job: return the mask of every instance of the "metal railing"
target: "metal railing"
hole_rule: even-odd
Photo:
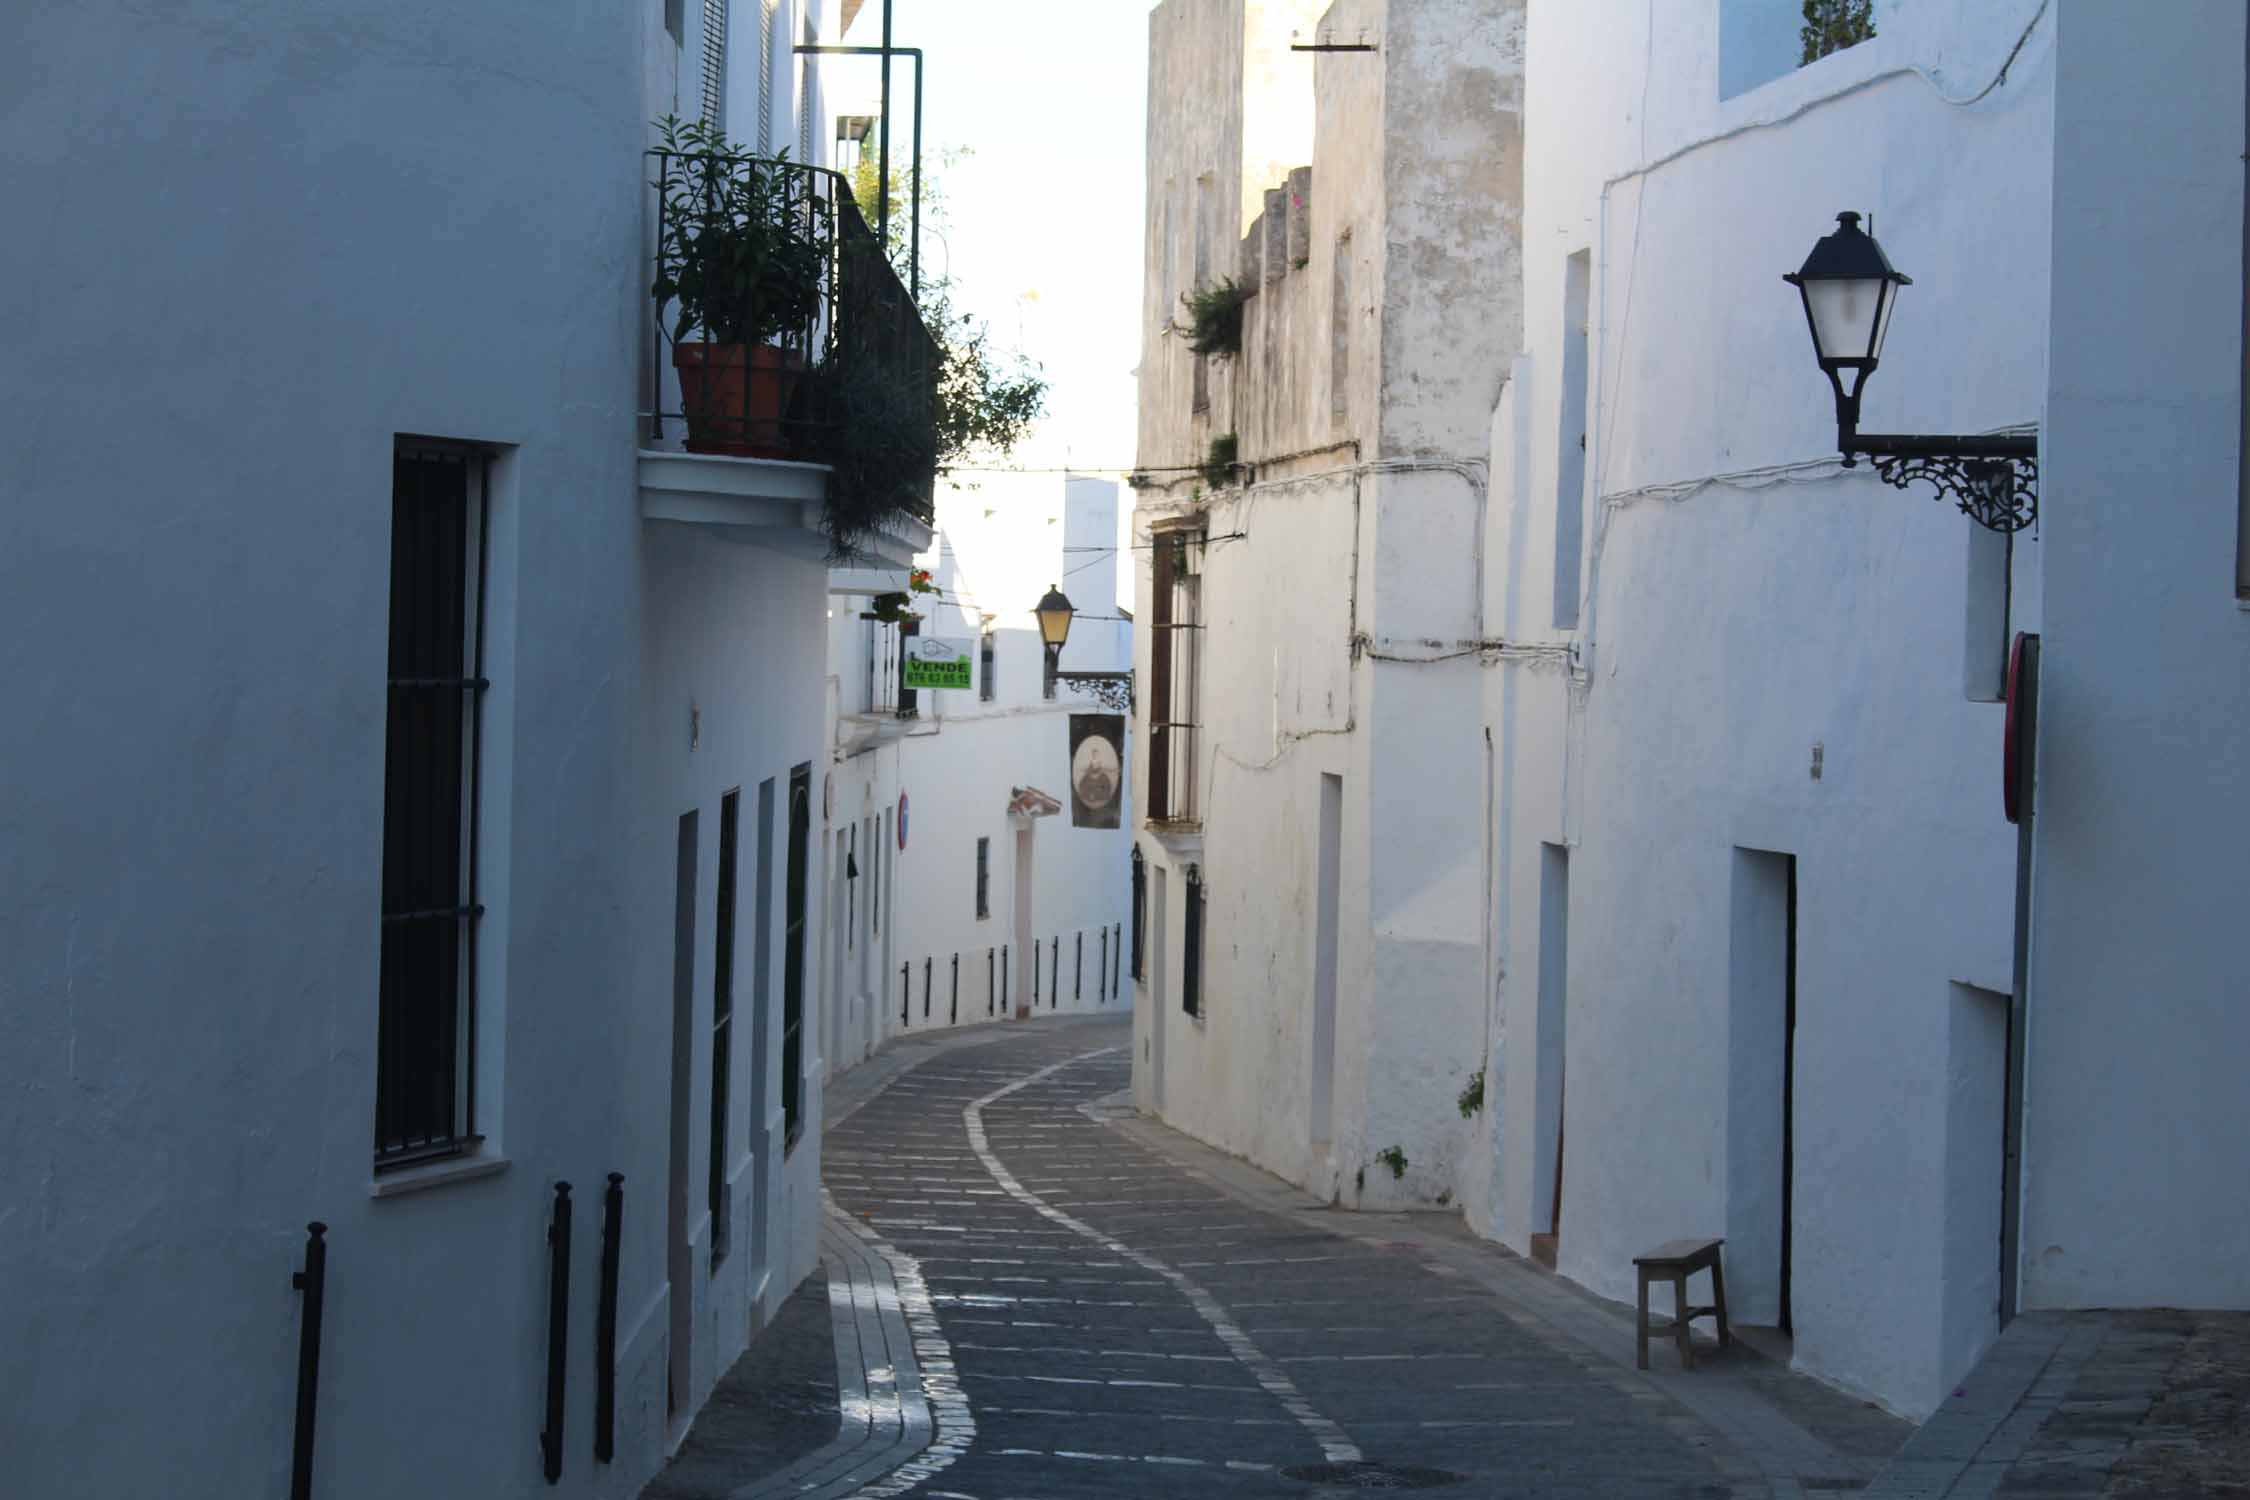
[[[304,1270],[292,1273],[292,1286],[303,1294],[290,1483],[290,1500],[311,1500],[321,1334],[324,1308],[327,1225],[319,1221],[308,1223]]]
[[[550,1253],[548,1331],[545,1382],[544,1423],[540,1436],[544,1477],[550,1486],[558,1483],[562,1473],[566,1386],[566,1363],[572,1220],[571,1184],[564,1180],[553,1183],[554,1198],[547,1238]]]
[[[729,151],[684,151],[650,150],[658,222],[650,282],[654,303],[647,438],[657,445],[683,430],[688,451],[836,463],[848,432],[855,461],[871,448],[901,453],[900,467],[913,470],[923,450],[935,451],[937,348],[913,300],[839,173],[790,161]],[[927,521],[933,512],[929,484],[906,485],[903,507]]]

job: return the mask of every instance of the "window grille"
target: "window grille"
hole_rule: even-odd
[[[469,451],[402,445],[394,453],[375,1145],[378,1168],[458,1153],[475,1145],[475,976],[478,918],[477,839],[481,736],[483,603],[486,568],[486,462]]]
[[[760,0],[760,12],[757,42],[758,115],[755,134],[758,153],[771,156],[773,150],[772,127],[772,96],[773,66],[771,43],[774,29],[774,13],[777,0]]]
[[[726,129],[725,106],[725,89],[727,73],[728,0],[703,0],[701,44],[702,118],[713,130],[722,132]]]
[[[798,147],[797,160],[808,165],[813,163],[814,137],[814,123],[816,111],[814,57],[805,55],[800,61],[797,101],[798,123]],[[802,17],[801,42],[808,45],[817,43],[818,38],[810,6]]]
[[[1146,874],[1144,857],[1137,846],[1131,851],[1131,961],[1130,976],[1140,983],[1145,979],[1143,955],[1146,894]]]
[[[979,837],[976,844],[976,883],[975,887],[976,915],[979,920],[989,918],[989,865],[990,837]]]
[[[914,620],[901,623],[898,628],[899,641],[897,675],[897,715],[902,718],[918,717],[918,690],[905,685],[905,672],[908,653],[906,641],[919,636],[921,622]]]
[[[730,1108],[730,1054],[734,964],[740,788],[725,793],[721,805],[715,941],[707,1205],[712,1221],[711,1264],[714,1268],[726,1257],[729,1241],[729,1202],[726,1177]]]
[[[1196,772],[1200,690],[1201,615],[1200,596],[1204,534],[1200,529],[1159,532],[1153,552],[1150,724],[1149,817],[1152,821],[1195,822],[1201,817]]]
[[[857,849],[857,826],[853,825],[846,830],[846,855],[844,872],[847,901],[847,919],[845,925],[848,952],[854,950],[856,942],[856,883],[859,873],[856,855]]]
[[[983,633],[980,643],[979,696],[981,701],[991,702],[996,700],[996,642],[994,633],[989,630]]]
[[[1203,1011],[1201,988],[1205,893],[1199,866],[1190,865],[1187,873],[1183,939],[1182,1005],[1188,1015],[1200,1017]]]
[[[806,978],[806,934],[810,817],[810,764],[797,765],[791,772],[786,884],[782,1037],[782,1099],[785,1122],[785,1151],[799,1139],[803,1122],[803,1021]]]

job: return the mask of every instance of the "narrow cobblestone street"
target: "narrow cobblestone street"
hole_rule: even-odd
[[[754,1347],[653,1495],[922,1493],[938,1497],[1297,1495],[1442,1484],[1455,1493],[1517,1496],[1715,1496],[1799,1493],[1787,1469],[1824,1488],[1858,1488],[1907,1434],[1905,1424],[1781,1374],[1749,1352],[1711,1349],[1695,1375],[1632,1373],[1606,1312],[1433,1215],[1373,1216],[1288,1206],[1277,1183],[1270,1203],[1152,1143],[1161,1128],[1131,1119],[1126,1026],[1109,1022],[1034,1025],[867,1069],[874,1094],[853,1110],[848,1074],[827,1147],[826,1180],[836,1208],[887,1271],[912,1326],[913,1371],[897,1370],[908,1447],[929,1446],[903,1466],[883,1360],[840,1350],[835,1367],[864,1366],[871,1378],[844,1406],[877,1409],[874,1428],[806,1456],[784,1436],[760,1446],[726,1430],[730,1406],[754,1423],[762,1390],[804,1385],[806,1342]],[[1511,1303],[1450,1261],[1465,1255],[1509,1267],[1558,1299],[1559,1319],[1600,1318],[1602,1349]],[[1760,1375],[1795,1387],[1780,1401],[1755,1389]],[[842,1292],[831,1233],[830,1287]]]

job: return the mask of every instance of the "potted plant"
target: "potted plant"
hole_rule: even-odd
[[[796,334],[806,343],[820,313],[822,281],[829,259],[831,222],[814,200],[809,171],[779,158],[747,154],[703,122],[668,116],[657,123],[667,163],[656,184],[661,198],[653,296],[676,307],[672,340],[691,452],[767,457],[789,457],[780,423],[806,361],[783,341]]]

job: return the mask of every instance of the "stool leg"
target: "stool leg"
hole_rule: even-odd
[[[1636,1326],[1637,1368],[1646,1371],[1649,1367],[1648,1347],[1649,1327],[1649,1277],[1645,1269],[1639,1269],[1638,1274],[1638,1310]]]
[[[1688,1311],[1688,1277],[1684,1272],[1673,1277],[1675,1300],[1675,1327],[1677,1344],[1683,1369],[1692,1371],[1694,1363],[1690,1337]]]
[[[1731,1344],[1726,1297],[1724,1286],[1723,1269],[1719,1261],[1714,1259],[1710,1268],[1714,1291],[1714,1304],[1717,1321],[1719,1342],[1723,1349]]]

